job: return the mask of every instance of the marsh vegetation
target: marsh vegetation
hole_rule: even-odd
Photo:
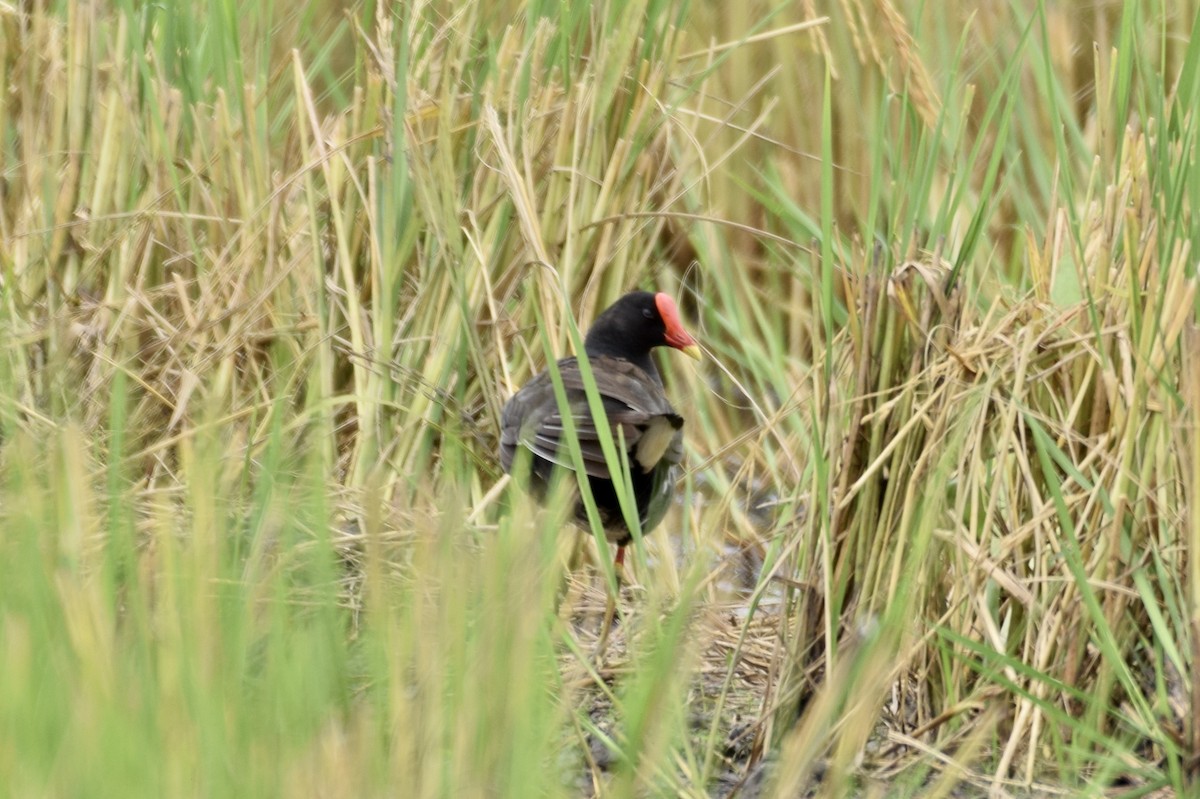
[[[0,791],[11,796],[974,796],[1183,796],[1196,789],[1200,739],[1200,564],[1200,384],[1196,289],[1200,75],[1195,2],[716,2],[641,0],[340,4],[66,2],[0,4]],[[632,547],[613,637],[598,655],[597,622],[615,575],[593,540],[501,479],[497,440],[500,409],[514,390],[552,359],[572,352],[594,314],[632,287],[669,292],[707,357],[666,369],[667,395],[686,422],[684,476],[663,524]]]

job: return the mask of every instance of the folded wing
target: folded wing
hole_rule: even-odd
[[[624,360],[601,356],[589,361],[614,441],[623,440],[631,467],[646,473],[663,466],[669,467],[681,462],[683,457],[682,436],[683,419],[672,408],[657,377]],[[545,478],[554,464],[573,469],[570,452],[565,443],[566,431],[549,372],[544,372],[531,381],[504,407],[501,429],[501,463],[506,471],[510,470],[518,447],[528,448],[535,457],[534,470]],[[593,478],[611,479],[612,475],[604,455],[597,426],[590,409],[577,359],[567,358],[558,362],[570,413],[580,445],[586,473]]]

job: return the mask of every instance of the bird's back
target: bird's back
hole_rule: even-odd
[[[643,530],[648,530],[660,522],[673,491],[676,468],[683,458],[682,433],[683,420],[670,405],[657,374],[650,374],[630,361],[604,356],[588,359],[614,440],[624,441],[634,496]],[[506,472],[511,472],[521,447],[530,450],[530,482],[536,496],[543,496],[555,467],[574,468],[550,372],[546,371],[531,380],[506,403],[501,416],[500,447],[501,464]],[[601,517],[613,540],[619,543],[628,540],[629,534],[622,515],[616,489],[587,398],[577,358],[564,358],[557,363],[565,391],[566,402],[578,437],[585,468]],[[584,518],[581,506],[576,514]]]

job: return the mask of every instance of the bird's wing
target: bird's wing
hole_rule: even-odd
[[[640,466],[645,473],[665,462],[671,466],[682,461],[682,419],[671,407],[658,381],[633,364],[619,359],[599,357],[589,361],[613,436],[623,436],[631,467]],[[569,452],[563,444],[565,428],[549,374],[545,372],[530,382],[510,400],[502,415],[501,448],[502,465],[509,470],[518,445],[528,448],[534,455],[551,463],[573,468]],[[576,359],[568,357],[558,364],[587,474],[595,478],[612,479],[604,454],[599,432],[588,403],[583,380]]]

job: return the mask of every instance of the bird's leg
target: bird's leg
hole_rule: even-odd
[[[600,636],[595,650],[597,661],[601,658],[605,652],[615,616],[617,595],[619,596],[624,568],[625,545],[618,545],[614,563],[617,590],[616,595],[606,590],[606,602],[605,611],[601,626]]]

